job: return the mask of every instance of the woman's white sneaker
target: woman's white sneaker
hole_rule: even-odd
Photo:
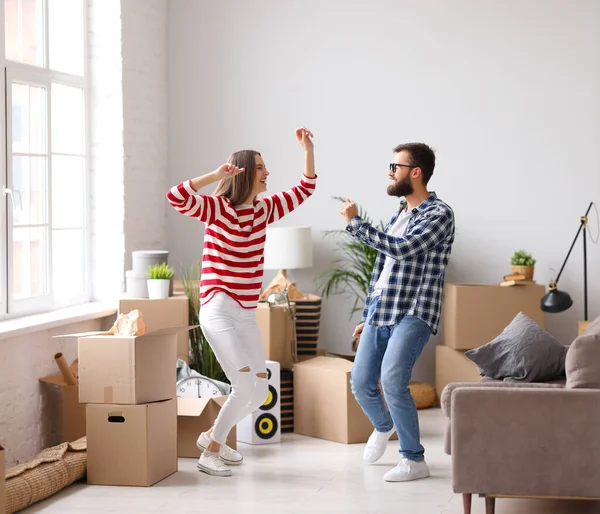
[[[243,460],[243,456],[235,450],[224,444],[225,445],[221,445],[219,455],[226,465],[231,465],[235,466],[241,464]],[[203,431],[198,438],[196,445],[203,453],[212,441]]]
[[[378,461],[382,457],[386,450],[388,441],[395,431],[393,427],[389,432],[381,432],[374,430],[367,442],[364,451],[363,457],[366,462],[372,464]]]
[[[213,476],[227,477],[232,475],[231,470],[216,453],[203,452],[198,461],[197,466],[200,471]]]
[[[398,465],[384,475],[384,480],[388,482],[397,482],[410,481],[429,477],[430,475],[429,469],[425,461],[416,461],[405,458],[403,458]]]

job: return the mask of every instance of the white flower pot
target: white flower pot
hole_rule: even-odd
[[[149,299],[165,299],[169,297],[170,279],[147,279],[148,295]]]

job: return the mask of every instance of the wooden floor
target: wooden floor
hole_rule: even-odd
[[[229,478],[210,477],[197,471],[194,459],[179,459],[179,472],[150,488],[104,487],[76,484],[49,499],[22,512],[57,514],[121,512],[126,513],[195,513],[242,514],[319,513],[462,514],[462,496],[451,492],[450,457],[443,452],[444,419],[439,408],[420,411],[422,438],[432,475],[429,479],[406,483],[384,483],[382,476],[398,462],[398,441],[391,441],[385,455],[377,465],[369,466],[362,463],[363,445],[346,445],[290,434],[284,435],[282,444],[265,446],[238,445],[247,462],[234,470],[234,476]],[[559,514],[600,513],[600,502],[505,499],[496,499],[496,514]],[[485,500],[473,495],[473,514],[485,513]]]

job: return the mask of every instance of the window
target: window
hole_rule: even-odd
[[[87,87],[85,46],[86,38],[86,0],[4,0],[5,35],[2,48],[4,73],[2,90],[5,100],[4,125],[1,138],[5,140],[2,173],[0,260],[2,271],[0,275],[0,317],[37,312],[84,302],[89,299],[88,274],[88,209],[87,192],[88,178],[86,121]]]

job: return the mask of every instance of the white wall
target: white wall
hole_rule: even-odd
[[[261,151],[271,172],[269,190],[276,191],[293,185],[302,171],[302,154],[293,136],[294,127],[306,124],[315,134],[317,172],[320,176],[316,197],[281,223],[290,225],[311,224],[314,230],[316,268],[296,274],[302,290],[315,293],[313,279],[331,264],[331,243],[322,239],[322,231],[344,227],[334,195],[347,196],[365,206],[373,219],[389,219],[398,201],[386,196],[387,170],[395,144],[410,141],[425,141],[437,149],[438,165],[430,186],[456,210],[457,238],[447,278],[451,281],[498,282],[510,269],[510,255],[521,246],[537,257],[536,280],[545,284],[558,270],[590,200],[600,201],[600,3],[593,0],[535,0],[502,2],[474,0],[439,1],[377,0],[370,2],[326,1],[279,2],[274,0],[202,2],[169,1],[168,34],[169,183],[214,170],[232,151],[249,147]],[[582,314],[581,242],[579,243],[559,284],[573,295],[575,306],[563,314],[548,316],[548,328],[564,342],[572,341]],[[201,255],[202,231],[199,223],[168,213],[169,247],[173,261],[188,264]],[[331,350],[348,351],[353,323],[347,315],[350,302],[325,301],[320,346]],[[589,245],[590,315],[600,315],[600,247]],[[429,346],[414,372],[416,380],[433,380],[433,344]]]

